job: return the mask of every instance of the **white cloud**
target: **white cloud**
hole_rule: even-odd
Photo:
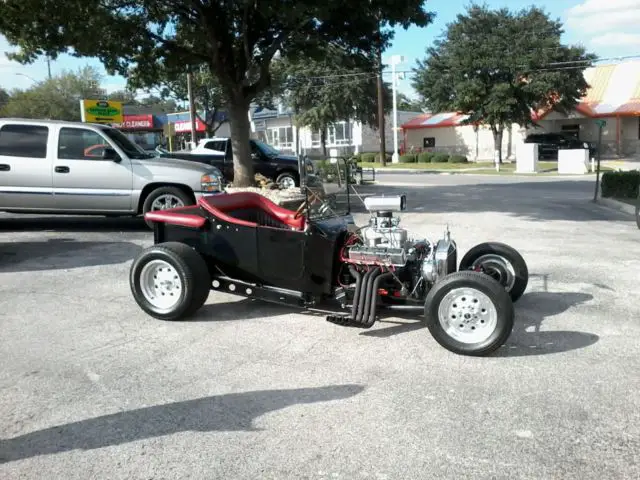
[[[577,37],[585,39],[585,44],[602,49],[617,47],[627,48],[640,46],[640,36],[637,32],[637,27],[640,23],[640,0],[584,0],[565,12],[566,19],[565,24],[567,30]]]
[[[591,44],[597,46],[605,46],[610,47],[614,46],[635,47],[640,47],[640,34],[636,33],[608,33],[603,35],[597,36],[591,40]]]

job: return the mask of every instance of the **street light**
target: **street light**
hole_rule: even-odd
[[[392,156],[392,163],[398,163],[399,159],[398,148],[397,105],[396,66],[404,62],[404,56],[398,55],[393,55],[390,59],[392,70],[392,81],[393,103],[393,134],[394,150]]]
[[[40,83],[32,77],[26,74],[18,72],[16,72],[15,75],[22,76],[23,76],[29,79],[35,83]]]

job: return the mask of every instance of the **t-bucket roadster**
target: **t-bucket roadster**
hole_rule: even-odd
[[[458,263],[457,247],[447,228],[443,237],[436,241],[410,236],[393,213],[406,210],[406,196],[367,195],[363,201],[371,216],[368,224],[358,228],[354,223],[351,211],[352,198],[348,175],[335,175],[336,183],[323,183],[320,190],[310,188],[312,175],[303,179],[304,200],[296,211],[283,208],[260,194],[250,192],[224,193],[201,198],[196,205],[146,213],[145,218],[154,224],[154,244],[135,257],[130,270],[130,286],[136,302],[149,315],[162,320],[185,320],[204,304],[212,290],[289,305],[326,314],[329,321],[339,325],[370,328],[382,312],[411,311],[420,317],[438,344],[458,354],[478,356],[486,355],[498,349],[509,337],[514,323],[514,303],[526,290],[529,270],[522,256],[510,246],[494,242],[478,244],[466,253]]]

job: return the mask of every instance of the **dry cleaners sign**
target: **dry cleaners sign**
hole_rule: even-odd
[[[102,100],[90,100],[85,99],[80,100],[81,108],[81,118],[83,122],[92,123],[115,123],[122,124],[124,120],[123,110],[121,102],[108,101]]]

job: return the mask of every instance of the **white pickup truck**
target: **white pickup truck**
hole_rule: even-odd
[[[219,193],[223,188],[223,177],[219,169],[212,165],[171,158],[159,158],[144,151],[118,130],[106,125],[60,121],[0,118],[0,211],[16,213],[36,213],[112,215],[140,215],[150,211],[192,205],[203,195]]]

